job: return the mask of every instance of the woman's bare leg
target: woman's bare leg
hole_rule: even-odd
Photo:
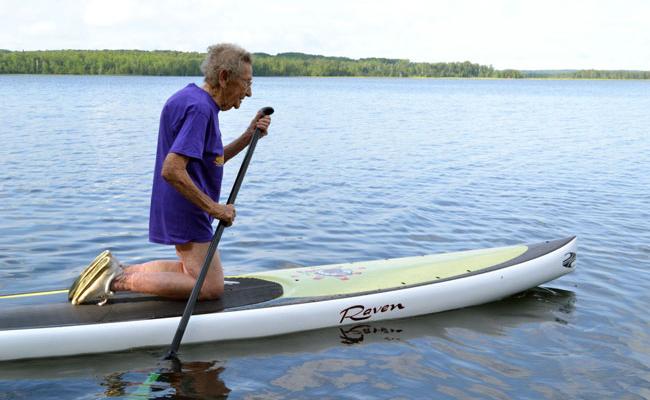
[[[143,263],[130,265],[124,267],[125,273],[148,272],[177,272],[181,273],[184,271],[182,262],[178,260],[156,260]]]
[[[206,256],[209,243],[189,243],[175,246],[180,261],[158,260],[125,268],[125,273],[115,279],[111,285],[111,289],[115,291],[130,291],[150,294],[175,299],[185,299],[189,298]],[[223,271],[218,251],[213,258],[199,296],[199,300],[216,299],[222,295],[224,284]]]

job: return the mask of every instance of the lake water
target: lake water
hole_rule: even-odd
[[[241,108],[220,115],[225,142],[241,133],[256,110],[268,104],[276,109],[270,134],[260,142],[239,196],[237,224],[225,233],[220,247],[227,274],[300,266],[407,256],[534,242],[574,235],[579,237],[578,270],[544,286],[496,303],[422,317],[369,324],[364,327],[322,330],[266,339],[181,347],[183,373],[164,375],[145,397],[273,399],[320,398],[340,399],[515,398],[650,399],[650,111],[650,81],[470,80],[259,78]],[[15,76],[0,76],[0,294],[67,287],[85,264],[104,248],[111,248],[121,261],[129,263],[174,256],[173,249],[147,242],[148,211],[159,113],[166,98],[185,85],[200,78],[156,77]],[[0,399],[81,399],[129,397],[156,367],[164,348],[103,355],[0,363]],[[224,199],[241,162],[241,155],[226,166]]]

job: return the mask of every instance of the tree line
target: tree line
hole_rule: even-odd
[[[371,58],[353,59],[342,57],[331,57],[298,53],[282,53],[275,55],[255,52],[253,65],[256,76],[327,76],[395,77],[510,78],[516,79],[525,78],[615,79],[650,79],[650,71],[613,71],[591,70],[547,72],[543,71],[521,71],[513,69],[497,70],[492,67],[469,62],[426,63],[422,62],[414,62],[404,59]],[[200,66],[205,54],[196,52],[122,50],[75,50],[19,51],[0,50],[0,74],[67,74],[90,75],[146,75],[169,76],[201,76]]]

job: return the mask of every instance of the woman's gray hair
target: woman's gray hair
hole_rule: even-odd
[[[229,77],[233,74],[237,76],[241,76],[242,70],[244,64],[252,64],[252,57],[249,52],[237,45],[228,43],[223,43],[208,47],[208,51],[205,59],[202,63],[200,67],[207,83],[214,88],[219,87],[219,73],[223,70],[228,72]]]

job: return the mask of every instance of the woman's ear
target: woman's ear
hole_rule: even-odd
[[[224,70],[220,70],[218,75],[219,85],[221,88],[225,87],[229,77],[229,75],[228,71]]]

